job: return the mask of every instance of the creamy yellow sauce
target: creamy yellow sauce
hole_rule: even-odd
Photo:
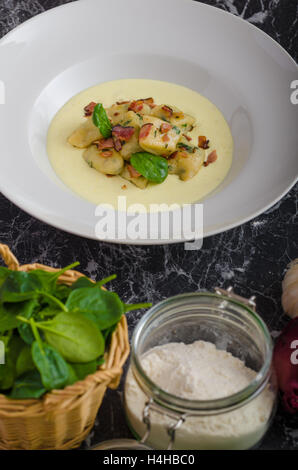
[[[72,98],[60,109],[53,119],[48,131],[47,150],[52,166],[60,179],[77,194],[95,204],[108,203],[117,208],[118,196],[127,196],[127,205],[136,203],[143,204],[148,211],[150,204],[181,204],[199,201],[216,188],[225,178],[231,165],[233,153],[233,140],[229,127],[222,114],[212,102],[193,90],[171,83],[153,80],[137,79],[126,79],[102,83],[83,91]],[[210,149],[206,150],[208,154],[216,148],[218,160],[206,167],[202,167],[196,176],[186,182],[182,181],[175,175],[169,175],[162,184],[149,184],[147,188],[142,190],[118,176],[108,177],[89,167],[82,157],[84,150],[73,147],[66,141],[70,134],[84,121],[83,112],[83,107],[91,101],[100,102],[107,108],[117,101],[145,98],[152,96],[156,104],[166,104],[175,106],[196,119],[196,125],[193,131],[189,134],[192,138],[190,144],[197,145],[199,135],[205,135],[210,141]],[[127,189],[121,189],[124,184]]]

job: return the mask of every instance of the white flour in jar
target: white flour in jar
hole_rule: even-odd
[[[239,391],[248,385],[255,378],[256,372],[245,366],[244,362],[225,351],[216,349],[214,344],[203,341],[197,341],[191,344],[177,343],[171,343],[156,347],[148,351],[142,358],[142,365],[148,377],[163,390],[179,397],[192,400],[209,400],[223,398]],[[267,388],[247,404],[233,411],[211,416],[189,417],[176,433],[174,449],[248,449],[255,445],[261,438],[266,431],[274,403],[274,394]],[[142,421],[142,414],[147,397],[139,387],[130,369],[127,376],[125,390],[126,411],[129,422],[136,433],[141,437],[145,432],[145,427]],[[174,422],[166,416],[155,412],[151,412],[151,431],[148,444],[155,448],[163,449],[168,447],[169,437],[165,428]]]

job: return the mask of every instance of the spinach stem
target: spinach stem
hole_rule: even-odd
[[[117,276],[118,275],[114,274],[112,275],[111,275],[105,278],[100,281],[96,282],[96,286],[100,287],[106,284],[116,278]]]
[[[38,293],[44,295],[46,297],[47,297],[59,306],[64,312],[68,312],[68,310],[67,308],[60,300],[48,293],[43,291],[39,291]]]
[[[152,303],[140,303],[138,304],[124,304],[124,309],[125,313],[129,311],[145,308],[148,308],[152,306]]]
[[[30,324],[30,321],[24,317],[20,315],[16,316],[17,319],[25,323]]]
[[[75,262],[56,272],[55,276],[57,279],[65,272],[79,265],[80,264],[77,260],[77,262]]]
[[[30,318],[29,321],[29,323],[32,329],[33,334],[37,342],[42,353],[43,354],[44,354],[44,350],[42,344],[42,343],[38,330],[36,326],[36,324],[33,319],[34,318]]]
[[[64,338],[65,339],[72,342],[76,344],[80,344],[80,341],[77,341],[72,338],[73,337],[69,337],[61,332],[44,325],[42,323],[38,323],[37,325],[40,329],[51,332],[51,333]]]
[[[51,328],[43,324],[41,323],[43,322],[34,322],[34,325],[37,330],[38,328],[42,330],[48,331],[58,336],[60,336],[66,339],[75,343],[76,344],[80,344],[80,342],[79,341],[75,341],[72,337],[69,337],[61,332]],[[31,322],[25,318],[21,316],[17,316],[16,318],[23,322],[31,325],[32,326]]]

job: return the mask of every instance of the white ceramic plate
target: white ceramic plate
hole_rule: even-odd
[[[3,38],[0,43],[0,77],[6,88],[6,104],[0,105],[0,188],[4,195],[30,214],[54,226],[85,237],[95,238],[95,224],[94,205],[80,198],[63,185],[50,166],[46,151],[46,136],[50,121],[59,108],[76,93],[100,82],[123,78],[146,78],[164,80],[184,85],[198,91],[214,102],[224,114],[231,128],[235,145],[234,160],[229,174],[221,186],[204,201],[204,236],[212,235],[236,226],[256,216],[279,200],[291,187],[297,178],[297,107],[290,102],[291,82],[298,78],[296,64],[276,42],[252,25],[218,9],[188,0],[107,0],[82,0],[53,9],[26,22]],[[144,240],[139,243],[160,243],[160,240]]]

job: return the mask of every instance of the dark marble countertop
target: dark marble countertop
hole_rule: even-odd
[[[53,228],[33,218],[15,206],[0,194],[0,241],[8,244],[21,262],[39,262],[57,267],[66,265],[77,259],[81,261],[81,271],[94,278],[101,278],[112,272],[118,273],[118,278],[113,284],[116,291],[129,303],[145,297],[154,303],[174,294],[202,290],[212,290],[215,286],[228,287],[231,283],[239,294],[244,296],[257,295],[257,310],[266,322],[273,336],[277,335],[287,320],[282,313],[280,301],[281,293],[281,283],[287,264],[298,255],[297,218],[297,185],[284,198],[268,211],[242,226],[204,240],[203,248],[199,251],[185,251],[182,244],[147,247],[123,246],[84,239]],[[296,0],[212,0],[204,2],[238,15],[265,31],[282,45],[297,62],[298,37]],[[83,446],[88,446],[110,438],[131,437],[126,424],[121,402],[123,395],[123,382],[117,391],[107,391],[94,428]],[[48,9],[69,2],[62,0],[0,0],[0,37],[27,19]],[[261,449],[298,449],[298,423],[296,418],[287,415],[279,408],[272,426],[261,445]],[[132,332],[142,313],[130,312],[128,316],[129,328]]]

